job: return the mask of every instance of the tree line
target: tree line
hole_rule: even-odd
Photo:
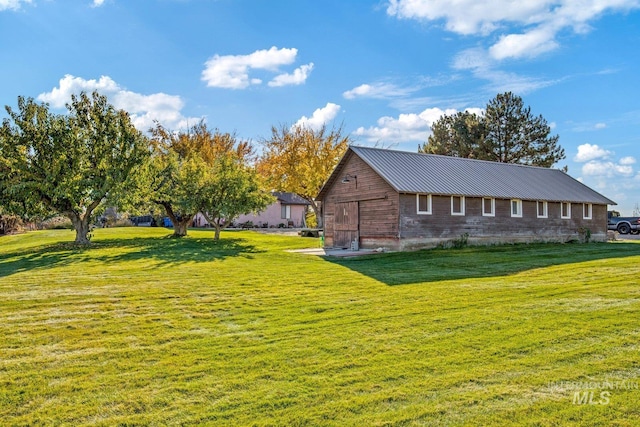
[[[343,134],[343,126],[315,130],[304,126],[272,126],[270,137],[262,140],[262,151],[259,156],[253,143],[209,127],[202,121],[182,131],[175,132],[158,123],[145,135],[134,127],[127,113],[112,106],[105,97],[96,92],[84,93],[72,96],[66,114],[54,114],[46,103],[38,103],[31,98],[19,97],[17,108],[6,107],[8,115],[0,129],[0,215],[16,215],[28,221],[58,214],[69,218],[75,230],[77,244],[88,244],[91,221],[107,206],[115,206],[132,213],[160,210],[172,220],[176,237],[184,237],[196,214],[201,213],[215,229],[214,239],[240,215],[263,210],[274,200],[267,189],[294,192],[309,202],[321,227],[319,208],[315,197],[353,140]],[[488,103],[483,115],[465,112],[443,117],[432,125],[431,134],[418,152],[551,167],[565,156],[556,136],[549,136],[551,128],[542,116],[533,116],[520,97],[508,92],[498,95]]]
[[[220,232],[240,215],[263,210],[274,200],[267,188],[294,192],[310,202],[316,213],[318,208],[314,199],[326,177],[345,151],[350,141],[348,137],[342,136],[342,128],[313,130],[305,127],[273,127],[271,139],[263,141],[266,150],[258,157],[251,141],[240,140],[236,135],[209,128],[203,121],[183,131],[174,132],[157,123],[146,135],[135,128],[126,112],[115,108],[99,93],[73,95],[66,114],[53,114],[46,103],[37,103],[31,98],[19,97],[17,108],[6,107],[9,118],[4,119],[0,131],[0,215],[16,215],[28,221],[58,214],[69,218],[76,233],[75,244],[89,244],[90,224],[106,206],[115,206],[130,212],[149,212],[159,208],[173,221],[175,237],[185,236],[196,214],[201,213],[215,229],[214,239],[219,239]]]

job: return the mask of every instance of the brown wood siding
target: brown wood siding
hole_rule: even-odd
[[[580,228],[587,228],[593,233],[606,234],[606,205],[592,205],[592,219],[583,219],[583,204],[572,204],[571,219],[561,219],[560,214],[560,203],[548,202],[548,218],[537,218],[536,201],[522,201],[523,217],[511,217],[511,199],[495,199],[495,217],[482,216],[482,198],[465,197],[465,216],[451,215],[451,197],[432,195],[432,214],[417,214],[416,194],[400,194],[400,235],[402,239],[455,239],[468,232],[469,237],[488,238],[519,237],[539,237],[542,241],[562,236],[578,236]]]
[[[397,240],[399,211],[398,206],[399,197],[395,190],[390,186],[362,160],[352,152],[341,170],[336,171],[338,177],[326,193],[323,202],[323,210],[325,246],[333,248],[336,244],[335,235],[336,221],[335,214],[337,203],[358,202],[359,207],[358,212],[359,219],[358,234],[360,241],[374,241]],[[340,182],[347,174],[358,177],[347,183]]]
[[[359,225],[359,202],[341,202],[335,204],[334,225],[333,229],[334,233],[334,246],[345,248],[349,248],[352,242],[358,239]]]
[[[482,197],[465,197],[464,215],[451,215],[451,195],[431,195],[431,214],[417,214],[417,194],[399,194],[354,153],[350,153],[335,174],[333,183],[324,193],[322,209],[326,247],[344,246],[346,242],[358,238],[361,247],[368,248],[383,246],[392,249],[415,248],[429,246],[459,238],[462,234],[467,233],[471,243],[487,243],[539,241],[565,241],[580,237],[580,230],[589,229],[595,240],[606,240],[607,205],[592,205],[592,219],[583,219],[583,203],[572,203],[570,220],[561,218],[559,202],[547,202],[547,218],[538,218],[536,201],[522,200],[522,217],[511,217],[511,199],[495,199],[495,216],[482,216]],[[344,210],[341,218],[337,215],[339,203],[357,211],[357,224],[345,223]],[[356,177],[345,183],[340,182],[347,174]]]

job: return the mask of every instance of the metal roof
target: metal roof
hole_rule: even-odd
[[[346,159],[350,151],[362,159],[399,193],[420,193],[446,195],[459,195],[473,197],[491,197],[496,198],[603,204],[615,205],[616,203],[573,178],[561,170],[515,164],[503,163],[436,155],[355,146],[351,146],[341,163]],[[340,165],[334,171],[334,175],[341,169]],[[336,179],[332,177],[325,186]],[[323,187],[320,196],[327,190]]]

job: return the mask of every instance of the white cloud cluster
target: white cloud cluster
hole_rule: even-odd
[[[616,161],[612,157],[616,154],[609,150],[604,149],[596,144],[587,144],[579,145],[577,154],[573,157],[575,162],[584,163],[581,169],[583,176],[608,178],[617,177],[623,177],[628,178],[634,176],[635,173],[633,165],[637,162],[634,156],[626,156],[621,158]]]
[[[320,129],[324,125],[329,122],[333,121],[339,112],[342,106],[332,103],[327,103],[325,107],[316,109],[310,118],[304,116],[299,119],[292,127],[307,127],[316,130]]]
[[[432,124],[444,115],[450,115],[458,112],[454,109],[443,110],[439,108],[428,108],[418,114],[413,113],[407,114],[400,114],[397,119],[389,116],[380,117],[377,122],[377,126],[367,128],[361,127],[354,131],[355,135],[364,137],[368,142],[389,142],[393,143],[415,141],[425,141],[430,133],[430,128]],[[474,108],[472,112],[481,111]]]
[[[78,94],[83,91],[88,92],[97,91],[108,98],[109,102],[119,109],[123,109],[130,114],[133,123],[140,131],[146,131],[153,126],[154,119],[158,121],[168,129],[182,129],[197,122],[201,118],[189,118],[182,115],[181,111],[184,107],[184,103],[180,97],[161,93],[145,95],[129,91],[123,88],[108,76],[102,76],[98,79],[85,79],[66,74],[59,82],[59,86],[48,92],[40,94],[36,99],[48,103],[55,108],[63,108],[71,99],[71,94]]]
[[[613,152],[604,149],[594,144],[590,144],[586,143],[579,146],[578,151],[575,157],[574,156],[574,161],[579,162],[587,162],[595,159],[602,158],[608,158]]]
[[[631,177],[634,173],[633,167],[629,165],[625,165],[611,161],[605,161],[591,160],[582,166],[582,174],[586,176],[597,176],[611,178],[618,176]]]
[[[447,0],[389,0],[386,14],[403,19],[413,19],[423,21],[444,21],[446,30],[459,34],[485,36],[500,31],[505,31],[487,51],[488,55],[495,60],[502,60],[510,58],[534,57],[557,48],[559,44],[556,38],[561,31],[572,30],[576,33],[584,33],[590,29],[589,23],[606,13],[626,11],[640,7],[640,0],[497,0],[481,2],[474,0],[458,0],[454,2]]]
[[[31,3],[31,0],[0,0],[0,11],[9,10],[18,10],[24,2],[26,4]]]
[[[230,89],[243,89],[253,85],[258,85],[262,83],[262,79],[250,76],[250,70],[255,69],[278,73],[267,85],[274,87],[289,85],[298,85],[305,82],[313,68],[313,63],[306,64],[296,69],[291,73],[280,73],[279,68],[285,65],[289,65],[295,62],[298,50],[294,48],[285,48],[279,49],[274,46],[267,50],[259,50],[247,55],[215,55],[205,63],[205,68],[202,72],[202,80],[206,82],[207,86]]]
[[[595,144],[583,144],[578,146],[578,150],[573,160],[582,164],[581,169],[582,176],[577,179],[596,189],[619,204],[617,209],[630,216],[632,208],[632,203],[637,203],[637,199],[633,199],[640,187],[640,171],[635,171],[634,166],[637,162],[635,157],[627,155],[616,160],[615,152],[603,148]]]

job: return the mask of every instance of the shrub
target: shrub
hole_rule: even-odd
[[[70,219],[64,216],[54,216],[56,217],[49,218],[39,223],[39,227],[37,228],[44,229],[74,229]]]
[[[581,227],[577,230],[580,236],[580,241],[584,243],[589,243],[591,238],[591,231],[589,228],[585,227]]]

